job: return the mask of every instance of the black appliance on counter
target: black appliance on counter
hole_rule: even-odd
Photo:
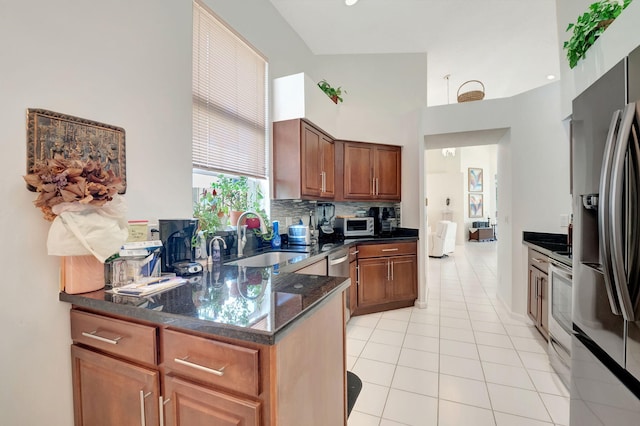
[[[371,207],[368,211],[368,216],[374,218],[374,234],[378,236],[392,233],[398,226],[395,209],[394,207]]]
[[[159,219],[160,239],[163,245],[161,256],[161,272],[173,272],[179,275],[187,275],[196,274],[202,272],[202,267],[199,263],[195,261],[192,243],[198,228],[198,219],[193,218],[191,219]]]
[[[368,216],[374,218],[374,233],[376,236],[380,234],[382,226],[382,222],[381,211],[380,207],[370,207],[368,211]]]
[[[605,74],[573,101],[572,131],[573,193],[574,230],[573,235],[572,331],[571,348],[571,386],[570,425],[575,426],[594,425],[619,426],[640,424],[640,118],[640,47]]]

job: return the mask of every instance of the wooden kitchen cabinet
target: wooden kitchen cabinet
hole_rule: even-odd
[[[549,297],[548,272],[548,258],[544,255],[534,250],[529,249],[528,276],[528,292],[527,309],[529,317],[533,320],[534,324],[546,340],[549,336],[548,318],[549,316],[548,308]]]
[[[144,325],[134,324],[85,312],[71,311],[71,333],[74,343],[71,348],[75,426],[130,425],[144,424],[149,425],[159,425],[160,374],[156,362],[156,328]]]
[[[273,123],[273,159],[274,199],[333,199],[335,195],[335,144],[332,138],[310,123],[302,119],[292,119]]]
[[[276,344],[268,345],[172,328],[165,324],[145,323],[136,319],[116,318],[107,313],[74,307],[71,311],[73,383],[75,419],[75,426],[147,425],[225,425],[266,426],[302,424],[311,426],[346,425],[345,297],[344,293],[328,300],[290,330]]]
[[[177,377],[166,376],[164,392],[168,397],[165,412],[166,426],[191,425],[229,425],[260,426],[260,404],[251,400],[237,397],[233,395],[217,391]]]
[[[395,243],[357,245],[358,253],[357,305],[354,312],[355,315],[370,313],[403,307],[412,306],[417,298],[417,242],[397,242]]]
[[[370,200],[401,201],[401,147],[395,146],[358,142],[345,142],[340,146],[343,146],[343,163],[342,167],[343,173],[343,199],[348,200]]]
[[[159,425],[160,375],[158,371],[114,358],[107,355],[83,348],[74,344],[71,348],[75,426],[92,426],[133,425],[143,424],[150,425]]]

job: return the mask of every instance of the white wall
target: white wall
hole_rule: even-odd
[[[526,253],[521,242],[523,231],[566,233],[568,228],[560,226],[560,215],[570,213],[572,209],[569,182],[570,147],[568,129],[561,120],[560,101],[560,85],[556,83],[517,96],[514,100],[518,114],[513,114],[510,143],[511,157],[512,175],[504,179],[499,174],[499,204],[502,199],[501,185],[508,178],[511,182],[511,218],[512,242],[511,240],[513,293],[510,301],[506,300],[514,312],[522,314],[526,313],[526,302],[527,264]],[[502,225],[499,232],[502,236]]]
[[[28,2],[2,1],[0,20],[0,67],[0,126],[2,130],[3,156],[0,214],[0,230],[4,243],[0,248],[3,274],[3,293],[0,299],[0,321],[4,326],[4,339],[0,353],[0,376],[3,382],[0,398],[1,423],[7,425],[73,425],[70,360],[69,305],[58,301],[58,258],[47,256],[45,244],[49,224],[32,204],[36,194],[26,190],[22,176],[26,171],[26,110],[31,107],[48,109],[122,127],[126,130],[127,172],[128,187],[126,197],[130,218],[190,216],[191,152],[191,3],[167,0],[58,1],[33,0]]]
[[[497,145],[498,212],[498,297],[516,314],[525,314],[526,296],[526,255],[522,243],[522,231],[554,232],[563,233],[567,229],[560,227],[560,215],[571,212],[571,199],[569,193],[569,139],[567,129],[561,119],[560,106],[560,83],[554,83],[510,98],[427,108],[424,113],[425,145],[429,149],[429,141],[436,135],[441,137],[447,134],[458,135],[462,132],[469,132],[508,128],[507,133],[502,130],[493,133]]]
[[[465,177],[463,188],[463,193],[464,219],[463,234],[468,238],[468,231],[474,221],[485,221],[489,218],[493,224],[496,218],[495,187],[497,167],[497,149],[496,145],[486,145],[482,146],[465,147],[461,149],[461,171]],[[483,195],[483,216],[480,218],[469,218],[469,201],[468,172],[468,168],[481,168],[483,175],[483,187],[482,192],[477,192]]]
[[[439,149],[427,149],[426,165],[427,171],[427,196],[429,200],[428,215],[429,225],[434,231],[436,222],[443,219],[443,215],[446,211],[451,214],[452,220],[458,224],[456,235],[456,244],[462,244],[468,240],[468,230],[474,221],[486,220],[490,217],[493,224],[496,218],[495,193],[495,175],[497,171],[497,144],[477,146],[457,147],[455,156],[444,157]],[[469,218],[468,209],[468,170],[471,167],[483,169],[483,218]],[[446,206],[446,198],[450,198],[450,206]]]

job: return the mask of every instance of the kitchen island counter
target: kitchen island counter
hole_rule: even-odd
[[[272,268],[252,268],[214,265],[211,270],[187,279],[187,283],[160,293],[142,297],[115,294],[106,289],[80,294],[60,293],[59,299],[79,307],[128,319],[134,319],[180,329],[256,343],[271,345],[277,343],[297,321],[311,314],[333,296],[337,296],[349,287],[350,279],[342,277],[332,277],[286,273],[274,273]]]
[[[205,269],[201,275],[187,277],[188,282],[178,287],[146,297],[113,294],[108,288],[88,293],[76,294],[60,293],[59,299],[79,307],[124,318],[140,320],[175,328],[262,344],[272,345],[277,343],[297,321],[311,314],[333,296],[339,294],[349,288],[350,278],[297,274],[292,272],[328,256],[335,251],[354,244],[362,244],[399,241],[414,241],[418,239],[417,230],[399,229],[396,233],[378,237],[361,238],[308,246],[283,246],[283,251],[301,252],[301,255],[273,267],[246,267],[223,264],[235,260],[236,256],[229,256]]]

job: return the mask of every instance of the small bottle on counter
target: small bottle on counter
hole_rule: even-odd
[[[275,249],[279,249],[281,246],[281,238],[279,234],[279,222],[277,221],[273,221],[273,233],[274,235],[271,241],[271,247]]]
[[[221,258],[221,253],[220,246],[218,240],[214,240],[213,243],[212,256],[212,260],[215,262],[219,262]]]

